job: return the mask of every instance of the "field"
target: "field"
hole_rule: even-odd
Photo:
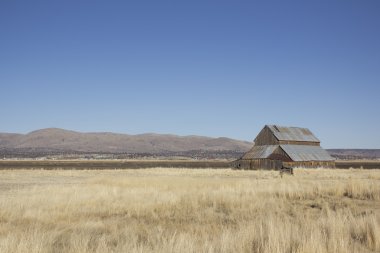
[[[0,252],[26,252],[180,252],[299,252],[312,253],[333,252],[380,252],[380,170],[324,169],[295,169],[295,176],[280,177],[276,171],[237,171],[226,169],[182,169],[157,168],[134,170],[32,170],[16,169],[0,170]]]

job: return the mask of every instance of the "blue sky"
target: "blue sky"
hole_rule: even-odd
[[[56,127],[80,131],[105,131],[135,134],[149,132],[188,135],[222,136],[251,141],[265,124],[309,127],[322,141],[322,146],[329,148],[380,148],[380,31],[380,1],[375,0],[249,1],[15,1],[5,0],[0,2],[0,132],[14,132],[25,133],[39,128]]]

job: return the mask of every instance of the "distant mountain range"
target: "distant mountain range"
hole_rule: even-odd
[[[216,157],[237,158],[252,147],[253,143],[249,142],[222,137],[218,138],[213,138],[201,136],[182,136],[167,134],[157,134],[151,133],[135,135],[121,134],[105,132],[91,133],[85,133],[55,128],[48,128],[31,132],[27,134],[0,133],[0,155],[4,155],[13,156],[15,153],[19,157],[31,155],[36,156],[48,154],[71,153],[127,153],[161,155],[165,155],[178,154],[186,156],[192,156],[201,152],[204,157]],[[328,152],[333,156],[340,159],[380,159],[380,149],[328,149]]]
[[[68,151],[108,153],[145,153],[158,154],[170,152],[182,152],[194,150],[215,151],[233,151],[244,152],[251,148],[252,143],[223,137],[218,138],[214,138],[199,136],[182,136],[166,134],[155,134],[151,133],[135,135],[121,134],[104,132],[94,133],[84,133],[55,128],[48,128],[35,131],[25,134],[0,133],[0,149],[15,150],[34,150],[47,151],[51,150],[58,151]]]
[[[327,151],[334,157],[341,159],[380,159],[380,149],[328,149]]]

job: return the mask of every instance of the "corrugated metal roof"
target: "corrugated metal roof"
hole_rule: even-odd
[[[267,158],[270,156],[279,145],[265,145],[261,146],[253,146],[253,148],[245,154],[243,155],[242,159],[252,159]]]
[[[326,150],[323,149],[319,146],[296,145],[280,145],[280,146],[289,156],[293,161],[329,161],[336,160],[328,154]]]
[[[316,142],[320,142],[320,140],[313,135],[310,130],[306,128],[292,127],[285,127],[274,125],[268,125],[269,128],[273,133],[278,140],[283,141],[295,141]]]

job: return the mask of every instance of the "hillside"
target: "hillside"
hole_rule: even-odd
[[[122,134],[106,132],[88,133],[79,132],[55,128],[48,128],[31,132],[27,134],[7,133],[0,133],[0,155],[10,157],[15,156],[20,157],[33,155],[33,157],[50,154],[65,153],[111,153],[115,154],[120,153],[138,154],[159,155],[179,155],[192,157],[196,156],[205,158],[208,157],[221,157],[238,158],[252,147],[253,143],[223,137],[215,138],[200,136],[182,136],[167,134],[157,134],[151,133],[135,135]],[[380,159],[380,149],[328,149],[327,151],[333,156],[338,159]]]
[[[338,158],[339,159],[380,159],[380,149],[328,149],[327,151],[334,157]]]
[[[214,138],[199,136],[181,136],[165,134],[146,134],[132,135],[103,132],[97,133],[84,133],[55,128],[48,128],[35,131],[25,134],[18,134],[0,133],[0,149],[5,150],[22,150],[26,151],[30,150],[78,152],[119,153],[144,153],[157,154],[175,152],[184,152],[193,150],[214,151],[229,151],[246,152],[252,145],[252,143],[222,137],[218,138]]]

